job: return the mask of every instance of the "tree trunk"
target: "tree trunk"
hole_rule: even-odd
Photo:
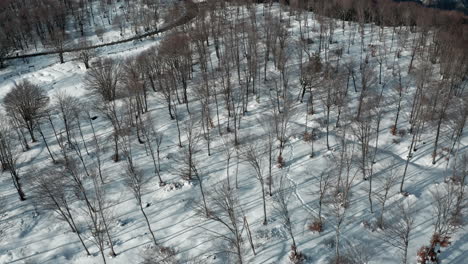
[[[440,133],[441,126],[442,122],[442,117],[440,117],[438,122],[437,131],[435,140],[434,147],[432,155],[432,163],[433,165],[436,164],[436,160],[437,154],[438,144]],[[450,156],[450,153],[449,154]]]
[[[263,225],[267,225],[268,224],[267,220],[266,203],[265,190],[263,180],[261,182],[262,196],[263,200],[263,204],[264,218]]]
[[[148,227],[148,229],[153,239],[153,241],[156,247],[157,245],[158,247],[158,244],[156,240],[155,236],[152,230],[150,223],[146,214],[144,210],[140,199],[139,204],[139,206],[142,213],[144,217]]]

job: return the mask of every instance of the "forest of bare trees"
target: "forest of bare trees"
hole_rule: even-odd
[[[98,253],[103,262],[121,253],[114,248],[118,240],[115,225],[117,203],[108,192],[117,177],[141,216],[153,250],[142,263],[183,263],[175,249],[164,246],[155,214],[149,214],[145,196],[151,188],[169,186],[174,175],[193,186],[196,199],[189,208],[200,222],[215,223],[218,228],[203,227],[205,232],[222,244],[220,251],[229,256],[230,263],[248,263],[247,254],[261,254],[254,232],[278,220],[284,229],[291,263],[304,263],[308,259],[297,236],[301,223],[308,222],[307,228],[316,234],[329,234],[334,248],[330,263],[361,263],[364,251],[350,245],[345,230],[357,205],[356,194],[364,190],[359,209],[367,217],[372,236],[398,251],[399,263],[411,263],[410,249],[416,228],[416,210],[408,186],[414,183],[415,157],[428,159],[428,166],[439,166],[443,177],[429,179],[438,183],[430,190],[432,230],[426,245],[416,245],[419,264],[439,260],[440,247],[447,247],[453,234],[464,226],[466,215],[466,182],[468,159],[463,142],[468,111],[468,48],[467,28],[462,16],[455,12],[428,9],[415,4],[365,0],[301,1],[281,1],[279,10],[271,1],[209,1],[204,3],[195,20],[162,34],[160,43],[134,56],[100,58],[91,50],[76,51],[75,57],[86,67],[82,81],[87,96],[77,96],[65,90],[50,93],[48,86],[27,78],[15,83],[0,102],[4,112],[0,113],[0,165],[13,190],[24,203],[31,201],[42,212],[49,212],[62,222],[64,232],[73,232],[86,255]],[[99,36],[99,25],[112,24],[136,34],[157,27],[159,2],[155,0],[110,1],[26,0],[0,2],[0,63],[14,51],[33,49],[40,43],[57,52],[63,64],[63,48],[73,40],[66,29],[70,24],[83,38],[92,27]],[[297,184],[287,177],[296,156],[328,160],[320,172],[311,169],[300,175],[317,185],[309,192],[313,199],[305,208],[315,208],[302,214],[292,205],[297,196]],[[248,176],[251,199],[257,201],[256,223],[252,223],[251,205],[244,204],[240,169]],[[25,156],[37,145],[44,146],[47,165],[27,164]],[[211,173],[206,161],[213,157],[222,160],[219,171]],[[381,147],[385,144],[404,146],[403,153],[393,154],[394,149]],[[120,175],[108,175],[105,165],[119,167]],[[174,128],[170,132],[160,128],[166,118]],[[297,145],[306,145],[307,153],[293,151]],[[117,1],[123,15],[113,16]],[[169,147],[175,151],[173,156],[161,154]],[[91,44],[86,40],[80,40],[82,48]],[[141,159],[148,159],[150,166],[144,166]],[[105,17],[107,21],[95,21],[95,17]]]

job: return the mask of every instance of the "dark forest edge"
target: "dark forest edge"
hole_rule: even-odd
[[[185,5],[185,12],[182,17],[177,19],[172,23],[161,28],[142,34],[121,40],[100,44],[94,45],[84,46],[79,46],[72,48],[67,48],[59,50],[52,50],[41,52],[26,54],[19,55],[7,57],[0,57],[0,60],[1,64],[0,69],[3,68],[3,61],[41,56],[57,54],[60,54],[61,61],[63,61],[63,54],[66,53],[76,52],[86,50],[90,50],[110,46],[116,45],[129,42],[134,41],[145,38],[165,32],[171,29],[185,24],[192,20],[198,13],[198,5],[191,0],[184,1]],[[4,53],[0,52],[0,56]],[[0,50],[2,47],[0,45]]]

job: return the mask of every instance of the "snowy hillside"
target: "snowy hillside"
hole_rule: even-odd
[[[468,175],[468,139],[465,127],[468,112],[466,40],[449,35],[455,26],[442,29],[389,22],[397,16],[383,20],[387,26],[364,22],[364,17],[355,21],[343,21],[277,3],[254,4],[249,1],[193,1],[197,3],[197,16],[185,24],[141,40],[96,49],[89,53],[89,70],[81,55],[64,54],[65,62],[61,64],[57,54],[5,61],[6,68],[0,70],[0,181],[0,263],[116,263],[426,263],[466,264],[468,244],[465,179]],[[105,39],[113,41],[120,31],[109,27]],[[93,35],[89,40],[93,43],[103,42]],[[158,26],[167,20],[155,19]],[[119,1],[109,10],[118,9]]]

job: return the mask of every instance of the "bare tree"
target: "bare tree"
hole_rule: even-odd
[[[207,230],[210,232],[216,237],[223,240],[228,244],[228,248],[223,250],[227,253],[234,254],[237,258],[236,263],[240,264],[244,263],[243,252],[243,248],[244,240],[243,236],[244,228],[244,217],[238,199],[238,195],[235,189],[228,187],[227,183],[223,181],[212,191],[208,198],[210,211],[206,214],[205,209],[201,208],[197,211],[199,215],[209,220],[217,222],[221,228],[215,231],[213,230]]]
[[[2,163],[3,169],[7,169],[12,179],[15,188],[18,194],[21,201],[26,200],[26,196],[23,189],[19,172],[18,163],[18,159],[20,154],[16,146],[15,137],[12,128],[9,123],[4,117],[0,116],[0,155]]]
[[[11,45],[11,43],[7,38],[6,34],[2,31],[4,30],[0,30],[0,69],[4,68],[4,58],[8,56],[13,50],[13,45]]]
[[[92,107],[91,107],[87,108],[85,105],[85,111],[86,115],[85,117],[88,121],[93,135],[93,139],[90,146],[94,147],[94,151],[92,153],[92,157],[96,159],[96,166],[99,176],[101,180],[101,183],[104,183],[104,177],[102,171],[102,167],[103,163],[101,157],[104,151],[103,147],[100,145],[102,144],[100,138],[97,136],[95,128],[93,122],[97,117],[98,116],[91,116],[90,108],[92,109]]]
[[[328,65],[327,66],[324,74],[325,76],[323,83],[323,93],[324,95],[320,98],[324,106],[326,118],[324,122],[326,129],[326,141],[327,149],[330,150],[329,136],[330,124],[330,117],[331,109],[336,103],[338,94],[344,85],[346,79],[343,74],[336,74],[332,73],[333,69]]]
[[[403,83],[402,80],[401,71],[401,67],[398,67],[398,77],[399,81],[397,85],[394,88],[394,90],[398,93],[397,102],[397,108],[394,125],[393,124],[392,130],[392,134],[395,136],[398,130],[398,122],[402,106],[401,107],[401,103],[403,98],[403,92],[406,88]]]
[[[85,77],[84,82],[85,86],[92,92],[101,96],[104,102],[109,102],[114,100],[118,97],[119,87],[123,77],[123,68],[120,62],[116,60],[112,59],[101,59],[96,61],[92,68],[88,71]]]
[[[372,192],[376,197],[380,205],[380,212],[377,221],[377,226],[382,229],[386,228],[385,227],[384,216],[388,199],[392,196],[390,192],[393,186],[397,183],[400,172],[397,162],[393,160],[382,170],[385,170],[381,178],[377,178],[377,180],[380,184],[381,188]]]
[[[291,250],[290,260],[295,264],[301,263],[305,260],[305,256],[298,250],[296,242],[294,235],[294,228],[292,220],[291,221],[292,213],[289,207],[289,200],[291,196],[292,192],[292,188],[289,181],[282,175],[280,179],[279,185],[279,189],[275,192],[274,199],[274,207],[276,212],[282,220],[285,227],[292,241]]]
[[[431,202],[433,213],[434,234],[437,234],[438,236],[445,237],[450,236],[454,232],[457,227],[457,217],[459,217],[457,214],[457,185],[453,182],[448,182],[446,183],[438,184],[431,192],[431,196],[432,200]]]
[[[60,63],[64,63],[63,53],[68,43],[69,37],[66,33],[65,30],[62,30],[58,28],[52,28],[52,29],[49,40],[47,44],[49,46],[57,53],[58,53],[60,59]]]
[[[226,159],[226,182],[229,188],[231,188],[230,171],[230,164],[232,159],[234,155],[235,148],[233,140],[230,136],[221,136],[223,142],[222,147],[222,149],[223,153]]]
[[[115,101],[109,102],[99,102],[99,105],[96,107],[98,111],[102,113],[107,120],[111,123],[113,131],[110,136],[114,144],[114,152],[113,159],[116,163],[120,160],[119,149],[118,144],[120,135],[123,130],[122,123],[124,119],[124,114],[119,107]]]
[[[40,117],[44,115],[44,111],[46,108],[49,101],[49,98],[41,87],[26,80],[22,80],[14,85],[14,86],[5,96],[3,100],[3,104],[9,116],[10,116],[27,129],[33,142],[37,142],[34,134],[34,130]]]
[[[62,120],[64,127],[67,141],[69,145],[73,145],[72,138],[72,130],[75,125],[77,117],[75,114],[79,111],[80,105],[77,97],[70,95],[63,91],[59,91],[53,96],[54,102],[53,108],[57,111],[59,115]]]
[[[405,166],[401,180],[400,187],[400,192],[403,193],[403,189],[407,173],[410,160],[413,156],[413,152],[417,150],[416,147],[418,136],[421,132],[424,123],[425,115],[431,112],[427,110],[427,105],[422,103],[423,97],[423,88],[424,84],[422,83],[417,86],[417,90],[414,96],[413,100],[413,104],[410,118],[410,122],[411,126],[410,131],[412,133],[411,142],[408,148],[408,154],[407,154]],[[421,82],[424,82],[424,78],[422,78]]]
[[[155,129],[154,119],[151,115],[151,113],[147,113],[145,119],[143,123],[142,132],[145,138],[145,144],[152,159],[154,167],[154,171],[159,180],[160,187],[165,184],[161,176],[161,169],[160,154],[162,142],[163,142],[164,134],[163,132],[160,132]]]
[[[318,194],[319,194],[318,200],[319,208],[317,223],[320,226],[317,226],[320,230],[317,231],[321,231],[323,222],[322,217],[322,208],[325,201],[330,190],[330,188],[333,182],[332,183],[333,178],[332,175],[333,171],[329,170],[325,171],[320,172],[319,180],[319,190]]]
[[[113,216],[112,214],[110,201],[107,198],[104,187],[98,179],[97,175],[91,175],[92,181],[92,188],[93,198],[92,203],[94,210],[87,210],[88,216],[91,221],[87,223],[89,223],[89,227],[91,231],[93,240],[96,245],[99,249],[105,264],[106,264],[104,251],[107,244],[110,248],[110,256],[116,256],[114,248],[114,243],[111,234],[111,226],[109,226]]]
[[[88,47],[92,46],[92,42],[85,39],[81,39],[78,43],[76,47],[78,50],[76,53],[76,57],[84,64],[86,69],[90,69],[90,60],[96,55],[94,49]]]
[[[187,112],[189,112],[188,97],[188,81],[190,77],[192,65],[192,53],[190,45],[190,40],[188,36],[183,33],[175,32],[166,36],[161,43],[159,47],[159,53],[161,57],[162,61],[172,78],[182,85],[183,91],[183,102],[186,104]],[[176,84],[175,89],[177,97],[179,98],[178,93],[177,85]]]
[[[193,180],[194,173],[193,168],[195,161],[195,155],[199,150],[199,146],[200,132],[196,130],[195,125],[196,121],[192,117],[184,122],[184,127],[186,138],[186,142],[183,153],[182,158],[182,164],[184,165],[181,169],[180,174],[182,178],[189,181]]]
[[[401,254],[401,260],[403,264],[408,263],[408,249],[412,232],[414,227],[414,209],[412,205],[407,201],[400,201],[395,210],[392,214],[392,219],[388,220],[385,229],[378,231],[382,234],[378,237],[386,243],[402,251]]]
[[[91,255],[85,243],[76,219],[77,213],[72,209],[71,205],[74,201],[70,186],[66,181],[66,179],[60,171],[51,169],[45,171],[38,176],[32,177],[33,195],[33,202],[40,208],[46,211],[54,211],[58,219],[67,223],[73,233],[75,233],[79,239],[88,256]]]
[[[336,170],[337,177],[333,187],[333,191],[330,201],[330,209],[333,219],[333,223],[335,231],[335,254],[334,258],[337,263],[341,262],[343,257],[341,254],[341,242],[342,236],[341,231],[344,223],[345,223],[349,206],[349,201],[354,180],[356,176],[357,172],[354,171],[354,162],[355,154],[354,145],[350,147],[346,141],[346,126],[342,136],[342,146],[339,157],[336,158],[337,165]]]
[[[114,245],[110,234],[111,230],[109,223],[112,218],[112,213],[110,209],[110,203],[105,194],[105,190],[102,182],[98,180],[98,176],[94,172],[84,174],[78,162],[67,152],[71,151],[60,144],[63,158],[64,168],[63,174],[66,178],[76,197],[86,205],[83,211],[87,221],[88,227],[91,233],[91,239],[98,248],[105,264],[106,262],[104,251],[107,244],[110,247],[112,256],[116,256],[113,246]]]
[[[371,147],[370,142],[371,144],[372,130],[372,117],[369,112],[371,111],[365,111],[370,114],[368,114],[364,117],[362,117],[355,122],[355,126],[352,126],[351,128],[361,151],[360,152],[360,159],[359,166],[361,170],[362,174],[363,180],[367,180],[370,168],[371,154]]]
[[[467,207],[466,190],[466,180],[468,177],[468,154],[464,154],[459,157],[455,158],[457,162],[453,165],[453,174],[452,178],[453,184],[457,184],[456,197],[456,205],[454,215],[454,219],[456,223],[462,223],[463,211]]]
[[[53,153],[51,149],[44,133],[41,127],[46,120],[44,118],[38,123],[37,128],[37,129],[42,138],[47,150],[49,155],[52,160],[52,161],[54,164],[58,162],[57,161],[55,158]],[[1,163],[1,159],[0,157],[0,161]]]
[[[209,214],[209,209],[207,204],[205,191],[203,187],[204,175],[200,170],[200,165],[199,167],[198,161],[195,156],[199,151],[199,146],[200,132],[196,130],[195,125],[196,121],[193,117],[185,122],[185,131],[187,143],[184,147],[182,154],[182,161],[181,159],[182,166],[179,170],[181,177],[186,180],[191,181],[195,179],[198,183],[202,199],[206,214]]]
[[[274,121],[273,117],[269,115],[268,115],[261,119],[260,118],[259,122],[262,126],[262,128],[265,134],[267,150],[268,154],[268,180],[269,196],[273,196],[272,188],[273,182],[272,172],[273,164],[274,161],[273,158],[275,154],[275,134],[276,124]]]
[[[5,218],[6,204],[5,199],[3,195],[4,194],[0,195],[0,242],[3,241],[6,236],[5,237],[6,224],[7,224],[6,220],[3,219]]]
[[[256,143],[252,142],[247,144],[243,150],[242,156],[245,161],[251,166],[255,173],[254,174],[260,185],[262,194],[264,216],[263,225],[267,225],[268,221],[267,222],[266,200],[266,196],[264,178],[265,177],[264,172],[265,151],[261,144],[262,143]]]
[[[281,109],[278,103],[278,111],[275,110],[273,114],[274,121],[276,122],[275,127],[276,129],[277,139],[279,142],[279,152],[278,161],[282,160],[282,155],[285,145],[288,141],[291,135],[290,130],[290,124],[291,120],[295,113],[295,111],[293,108],[293,103],[291,99],[289,99],[289,95],[283,96],[284,100],[283,106]]]
[[[156,238],[147,215],[144,210],[142,197],[146,187],[149,181],[145,177],[144,173],[137,168],[134,162],[132,154],[132,143],[129,136],[125,137],[122,137],[120,146],[122,149],[122,151],[126,158],[125,174],[125,185],[132,193],[136,201],[141,212],[144,217],[149,231],[153,240],[155,246],[159,246],[158,245]]]
[[[357,111],[356,120],[359,120],[361,116],[362,110],[365,105],[365,99],[368,98],[373,87],[376,83],[376,78],[375,73],[372,68],[371,65],[366,63],[367,64],[363,64],[363,66],[360,73],[361,73],[361,90],[359,96],[358,103],[358,107]]]

